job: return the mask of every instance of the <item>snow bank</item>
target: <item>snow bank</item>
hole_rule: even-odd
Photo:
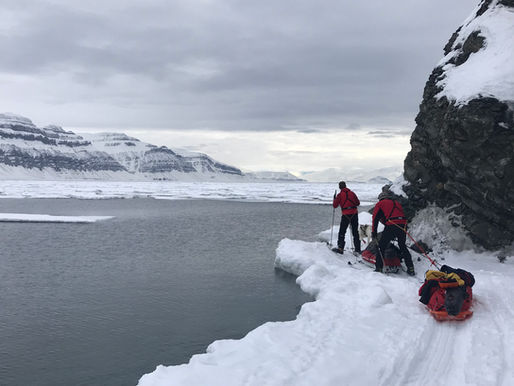
[[[0,222],[38,222],[61,223],[90,223],[110,219],[114,216],[60,216],[41,214],[32,214],[10,213],[0,213]]]
[[[413,253],[418,278],[407,277],[404,273],[388,275],[375,273],[369,268],[356,262],[352,254],[337,255],[329,250],[325,243],[296,241],[283,239],[277,248],[275,266],[298,276],[297,282],[303,290],[315,297],[314,301],[304,305],[294,321],[267,323],[250,332],[241,340],[222,340],[212,343],[205,354],[194,355],[188,364],[176,366],[158,366],[154,372],[143,376],[139,382],[139,386],[176,385],[410,385],[448,385],[448,380],[457,385],[514,385],[514,331],[511,324],[514,315],[514,285],[514,257],[501,264],[490,254],[462,253],[446,251],[440,255],[441,262],[471,271],[476,277],[474,316],[465,322],[436,322],[418,300],[417,292],[425,270],[429,268],[429,261]]]
[[[384,375],[384,366],[368,366],[370,362],[390,363],[391,354],[407,348],[407,342],[397,345],[397,335],[403,332],[417,336],[421,335],[418,327],[431,322],[414,297],[407,300],[414,313],[409,314],[402,310],[405,300],[404,292],[416,292],[417,283],[406,279],[401,280],[378,275],[366,268],[359,270],[350,268],[344,259],[339,259],[322,243],[310,243],[285,239],[281,241],[277,250],[276,266],[294,274],[299,274],[298,283],[302,289],[316,297],[316,301],[304,305],[295,321],[267,323],[252,331],[241,340],[228,340],[216,341],[208,347],[207,353],[193,356],[187,365],[165,367],[160,365],[154,373],[143,376],[139,382],[140,386],[173,384],[178,385],[294,385],[326,385],[347,384],[350,379],[358,380],[359,384],[376,384],[380,378],[393,380],[396,376],[391,369]],[[388,318],[390,326],[381,332],[373,334],[374,318]],[[371,355],[370,347],[374,347],[375,354]]]
[[[449,100],[454,100],[459,104],[464,104],[480,95],[495,97],[500,100],[514,101],[514,12],[512,8],[499,5],[497,0],[493,0],[488,9],[479,17],[474,17],[478,8],[473,12],[472,17],[465,21],[453,45],[453,49],[458,45],[462,46],[469,35],[476,31],[480,31],[480,36],[485,37],[485,46],[475,53],[471,54],[467,61],[460,65],[448,64],[449,60],[459,51],[453,50],[445,56],[438,65],[442,66],[446,76],[437,83],[444,88],[438,95],[439,98],[445,95]]]
[[[146,182],[136,181],[131,182],[123,181],[95,181],[87,180],[65,181],[17,181],[0,180],[0,198],[70,198],[93,199],[120,198],[150,197],[158,199],[216,199],[246,201],[282,202],[293,203],[326,204],[332,203],[332,198],[336,184],[320,183],[255,183],[195,182],[155,181]],[[361,201],[361,205],[370,205],[375,202],[378,194],[381,190],[381,184],[355,183],[350,188],[355,191]]]

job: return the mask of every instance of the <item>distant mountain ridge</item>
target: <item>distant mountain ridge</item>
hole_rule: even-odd
[[[297,177],[289,172],[284,172],[262,171],[258,172],[247,172],[246,175],[259,180],[267,180],[276,181],[291,182],[293,181],[298,182],[307,181]]]
[[[145,143],[121,133],[109,133],[78,135],[54,125],[37,128],[30,119],[14,114],[0,114],[0,176],[4,178],[24,179],[49,177],[56,178],[75,178],[157,180],[198,180],[213,179],[232,180],[245,179],[245,175],[240,169],[217,161],[202,153],[189,153]]]
[[[300,173],[300,177],[315,182],[335,182],[343,180],[348,181],[382,183],[389,183],[402,175],[402,165],[395,166],[376,169],[351,168],[351,167],[345,169],[339,168],[332,168],[319,171],[306,171]]]

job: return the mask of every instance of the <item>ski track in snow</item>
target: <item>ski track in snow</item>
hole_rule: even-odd
[[[473,306],[474,314],[471,319],[464,321],[439,322],[431,317],[425,318],[420,324],[412,323],[406,325],[404,335],[409,337],[393,361],[390,371],[386,372],[378,384],[383,385],[447,385],[450,378],[453,384],[462,385],[514,385],[514,377],[511,366],[513,351],[507,352],[506,346],[511,347],[514,342],[514,335],[509,327],[514,319],[514,292],[512,288],[511,277],[488,271],[480,270],[476,272],[470,269],[475,276],[477,282],[474,288],[474,301]],[[423,270],[429,269],[428,263]],[[417,267],[419,277],[420,267]],[[438,373],[442,376],[433,376]]]
[[[514,342],[514,335],[509,326],[514,318],[514,291],[512,290],[511,277],[506,277],[495,272],[481,271],[474,273],[477,283],[474,287],[473,317],[466,321],[439,322],[431,318],[425,318],[424,322],[417,326],[413,324],[406,326],[410,339],[405,347],[394,360],[390,371],[380,381],[379,385],[447,385],[450,378],[455,385],[512,385],[514,380],[509,360],[512,356],[512,348],[509,354],[506,350],[506,341],[510,348]],[[433,374],[442,374],[441,378]],[[416,349],[412,350],[412,344]]]
[[[514,331],[511,324],[514,319],[514,287],[512,281],[514,274],[514,264],[510,259],[503,265],[491,254],[478,254],[471,252],[448,252],[437,255],[438,263],[468,269],[475,276],[473,316],[465,321],[437,322],[419,301],[418,292],[426,270],[431,268],[427,258],[412,252],[417,277],[408,277],[404,271],[394,274],[380,274],[372,272],[372,268],[355,262],[356,258],[349,252],[339,255],[331,251],[324,242],[308,242],[283,239],[277,248],[276,267],[298,276],[297,282],[303,290],[314,297],[315,301],[304,304],[295,320],[284,322],[269,322],[250,332],[241,340],[223,340],[212,343],[205,354],[194,355],[188,364],[158,368],[140,379],[139,385],[288,385],[302,386],[315,385],[490,385],[510,386],[514,384]],[[331,235],[330,230],[320,233],[321,240],[328,241]],[[369,214],[360,213],[359,223],[367,223]],[[347,231],[346,246],[352,245]]]

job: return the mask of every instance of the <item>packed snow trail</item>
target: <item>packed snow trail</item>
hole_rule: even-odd
[[[403,273],[386,275],[377,273],[361,264],[355,270],[348,263],[356,260],[350,252],[340,255],[335,254],[322,242],[307,242],[284,239],[279,244],[276,255],[276,267],[297,275],[297,282],[304,291],[313,295],[315,301],[304,304],[294,321],[267,323],[250,332],[241,340],[222,340],[211,343],[206,354],[194,355],[188,364],[168,367],[160,366],[153,372],[142,377],[139,384],[143,386],[154,385],[414,385],[514,385],[514,331],[511,324],[514,319],[514,262],[511,257],[503,265],[491,254],[484,254],[448,252],[439,256],[439,262],[468,270],[475,275],[473,318],[462,322],[438,322],[431,317],[424,305],[419,302],[418,291],[423,274],[430,264],[425,258],[419,260],[413,255],[417,276],[413,278]]]
[[[419,327],[423,332],[421,340],[412,341],[415,349],[397,357],[392,372],[382,384],[395,385],[415,384],[420,385],[444,385],[450,382],[459,385],[511,385],[514,381],[511,346],[514,341],[514,334],[508,330],[514,316],[512,300],[513,293],[511,276],[500,279],[496,273],[479,270],[474,273],[477,283],[474,287],[474,315],[470,320],[462,322],[438,322],[431,320]],[[509,353],[505,350],[509,346]]]

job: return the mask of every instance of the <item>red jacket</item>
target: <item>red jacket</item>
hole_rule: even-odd
[[[373,212],[372,231],[373,233],[377,233],[377,229],[379,221],[386,225],[398,224],[403,225],[407,223],[407,220],[404,213],[403,209],[401,205],[398,201],[390,199],[382,199],[376,204]]]
[[[342,213],[344,215],[351,215],[358,213],[357,207],[361,204],[358,198],[354,192],[347,188],[345,188],[333,199],[333,207],[336,208],[341,205]]]

